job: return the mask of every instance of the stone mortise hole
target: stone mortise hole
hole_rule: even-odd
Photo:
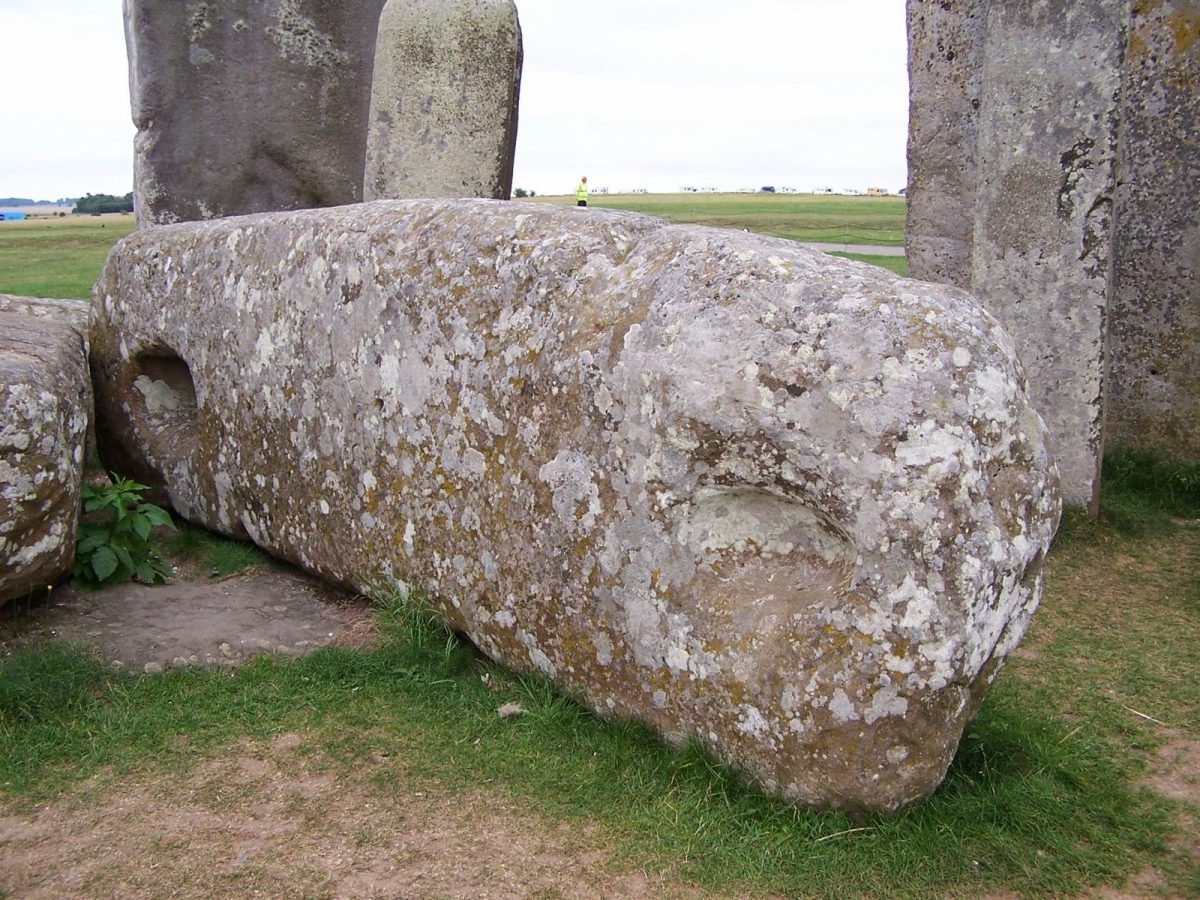
[[[815,602],[827,602],[843,594],[854,580],[857,552],[854,542],[825,515],[805,505],[751,488],[726,490],[700,490],[694,499],[687,518],[680,530],[680,538],[701,558],[707,556],[743,558],[746,553],[768,565],[764,571],[757,563],[748,571],[773,573],[786,576],[773,587],[792,606],[802,607]]]
[[[198,407],[195,386],[188,364],[172,351],[163,349],[144,352],[133,360],[133,396],[142,400],[142,412],[153,434],[152,438],[167,455],[177,458],[188,454],[198,439]]]

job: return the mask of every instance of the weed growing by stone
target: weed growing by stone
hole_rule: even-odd
[[[120,477],[115,477],[111,484],[101,486],[83,485],[81,494],[85,516],[79,524],[73,585],[84,589],[135,580],[148,584],[162,583],[172,570],[162,559],[160,548],[151,535],[156,526],[175,528],[167,511],[141,498],[148,486]]]

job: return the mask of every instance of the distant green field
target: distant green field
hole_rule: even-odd
[[[24,296],[76,299],[88,299],[93,285],[113,244],[133,231],[135,218],[131,215],[108,215],[100,217],[33,218],[24,221],[0,223],[0,292]]]
[[[738,194],[668,194],[664,195],[600,195],[591,200],[594,207],[634,210],[679,223],[693,223],[742,229],[804,242],[903,246],[905,200],[896,197],[880,198],[802,195]],[[135,228],[132,214],[97,217],[36,218],[20,222],[0,222],[0,292],[27,296],[87,299],[111,246]],[[847,253],[834,254],[879,265],[901,274],[908,274],[905,257],[866,256]],[[573,197],[538,197],[534,202],[556,205],[572,205]]]
[[[834,251],[830,251],[828,255],[864,262],[885,268],[899,275],[907,277],[908,273],[908,266],[906,257],[900,256],[890,256],[849,253]]]
[[[724,227],[744,228],[754,232],[805,242],[903,246],[906,203],[902,197],[854,197],[801,194],[760,194],[693,194],[593,195],[588,202],[595,207],[631,210],[656,216],[678,223],[693,223]],[[557,205],[574,205],[574,197],[541,197],[533,201]]]

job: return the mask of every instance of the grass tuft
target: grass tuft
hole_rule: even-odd
[[[8,729],[35,724],[61,722],[94,710],[106,684],[107,666],[98,653],[63,643],[52,643],[41,647],[26,646],[16,649],[0,666],[0,729]]]
[[[163,542],[164,551],[173,559],[197,562],[210,577],[221,578],[262,567],[270,564],[270,557],[253,544],[217,535],[199,526],[179,520],[178,532]]]
[[[1117,525],[1133,529],[1161,527],[1173,518],[1200,520],[1200,463],[1181,463],[1165,461],[1143,451],[1122,448],[1105,455],[1102,477],[1102,507]]]

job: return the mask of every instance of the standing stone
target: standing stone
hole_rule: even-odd
[[[509,197],[512,184],[522,60],[522,39],[516,8],[510,0],[388,0],[380,17],[370,109],[364,199]]]
[[[1113,226],[1121,77],[1129,0],[1021,0],[1017,2],[909,0],[911,104],[909,156],[913,183],[906,233],[910,270],[915,276],[957,284],[974,292],[1012,334],[1029,375],[1033,403],[1047,421],[1067,500],[1095,509],[1103,449],[1106,316],[1112,289]]]
[[[1118,110],[1127,0],[992,3],[988,6],[978,149],[977,196],[971,289],[1012,335],[1029,374],[1033,403],[1046,421],[1068,501],[1091,506],[1097,501],[1103,444],[1103,394],[1106,310],[1109,297]]]
[[[909,43],[910,114],[909,118],[906,244],[910,277],[970,288],[977,170],[977,146],[987,0],[948,0],[934,3],[909,0],[907,7]]]
[[[1113,443],[1153,451],[1184,461],[1200,461],[1200,5],[1193,0],[1139,0],[1134,6],[1125,74],[1116,242],[1115,291],[1111,309],[1108,436]]]
[[[674,742],[694,738],[781,794],[810,805],[886,811],[926,795],[941,781],[963,730],[1040,599],[1041,567],[1060,507],[1043,425],[1027,399],[1010,337],[969,295],[753,234],[665,223],[638,215],[483,201],[394,201],[138,231],[115,248],[94,294],[93,358],[106,461],[160,488],[182,514],[359,590],[390,576],[419,586],[485,653],[515,668],[545,672],[604,715],[640,717]]]
[[[267,211],[347,204],[361,200],[367,119],[378,16],[385,0],[222,0],[124,0],[133,119],[136,126],[134,195],[138,226]]]
[[[86,329],[35,301],[0,296],[0,604],[48,587],[72,570],[86,435],[90,414]],[[40,309],[37,315],[18,310],[31,305]]]

